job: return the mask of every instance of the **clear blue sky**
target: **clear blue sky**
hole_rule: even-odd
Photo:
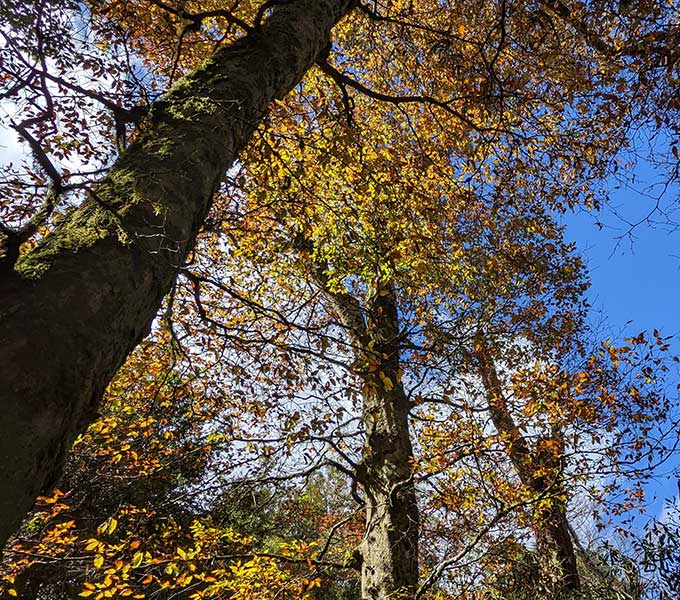
[[[628,236],[629,226],[608,210],[599,215],[584,214],[568,215],[564,218],[567,229],[567,239],[575,242],[589,269],[591,284],[588,296],[594,311],[602,311],[608,327],[614,335],[623,327],[630,333],[656,328],[664,335],[680,335],[680,231],[669,231],[661,226],[639,225]],[[626,201],[634,205],[642,200],[631,193]],[[598,221],[604,225],[600,229]]]

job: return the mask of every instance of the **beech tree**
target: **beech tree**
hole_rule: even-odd
[[[633,119],[649,117],[655,102],[639,105],[640,93],[630,82],[650,70],[629,41],[666,27],[665,38],[654,34],[648,43],[672,40],[673,12],[664,8],[633,16],[612,7],[513,2],[480,2],[474,6],[425,1],[363,5],[329,37],[330,28],[352,7],[350,2],[237,3],[229,10],[209,2],[173,3],[149,2],[91,2],[87,16],[98,39],[85,48],[67,43],[69,26],[56,35],[63,6],[40,2],[10,17],[17,36],[6,36],[13,51],[4,74],[8,97],[24,103],[26,118],[14,124],[38,164],[29,183],[8,179],[14,195],[3,230],[2,378],[7,410],[3,411],[2,474],[8,484],[0,497],[5,538],[39,492],[53,484],[69,442],[96,416],[98,399],[108,380],[149,327],[166,292],[172,311],[184,285],[198,316],[248,356],[224,322],[226,307],[200,295],[207,286],[269,316],[275,302],[252,291],[253,270],[274,267],[273,279],[285,289],[284,278],[303,279],[323,297],[324,327],[341,328],[309,352],[348,365],[360,411],[360,458],[343,467],[363,489],[367,527],[360,552],[364,598],[420,595],[418,564],[419,518],[409,420],[413,401],[403,384],[405,357],[419,356],[429,377],[436,352],[446,351],[439,369],[460,370],[460,356],[476,357],[496,429],[514,425],[497,412],[502,405],[490,362],[472,342],[477,332],[490,330],[495,341],[515,336],[559,356],[575,341],[582,317],[580,263],[565,244],[548,211],[599,203],[595,182],[607,173]],[[537,517],[547,529],[565,516],[559,469],[550,469],[547,479],[521,473],[525,461],[509,452],[522,483],[540,496],[556,488],[554,504]],[[98,182],[55,161],[95,153],[99,135],[108,136],[121,153],[112,166],[110,156],[99,161],[106,176]],[[102,78],[124,73],[135,93],[116,90],[126,101],[61,73],[68,55]],[[111,114],[96,113],[104,130],[79,143],[79,112],[61,97],[102,104]],[[210,212],[213,195],[226,175],[231,199]],[[205,273],[205,264],[243,260],[240,271],[224,267]],[[257,137],[242,154],[242,172],[227,171],[256,129]],[[568,549],[560,560],[577,588]],[[45,203],[37,207],[30,185],[44,192]],[[672,64],[652,65],[672,79]],[[157,92],[187,74],[159,99]],[[334,337],[335,358],[323,347]],[[620,26],[607,28],[610,16],[620,17]],[[64,110],[68,127],[58,121],[58,109]],[[25,39],[30,33],[37,41],[33,50]],[[286,313],[277,327],[291,324]]]
[[[95,417],[100,396],[115,371],[145,333],[192,245],[198,230],[209,209],[215,189],[273,100],[282,97],[296,84],[326,46],[331,27],[350,8],[350,0],[333,2],[295,2],[279,7],[238,42],[219,49],[204,65],[154,104],[134,140],[96,186],[87,190],[88,198],[30,252],[18,258],[19,244],[32,234],[44,215],[17,232],[4,225],[5,251],[0,292],[2,307],[0,336],[2,371],[1,478],[5,482],[0,493],[0,539],[6,540],[39,493],[57,481],[65,453],[75,437]],[[51,197],[63,185],[40,146],[34,147],[37,161],[53,179],[43,212],[49,213],[55,202]],[[49,3],[36,3],[27,12],[37,31],[38,39],[50,33],[41,30],[40,13],[49,11]],[[47,121],[54,118],[50,104],[40,106]],[[47,48],[38,50],[38,60],[45,67]],[[19,134],[32,124],[30,119],[17,125]],[[26,83],[15,79],[9,85],[20,88]],[[47,74],[43,72],[39,79],[45,87]],[[30,132],[23,135],[32,146]]]
[[[575,459],[584,443],[593,456],[604,450],[598,429],[621,432],[607,440],[615,454],[635,445],[623,439],[629,423],[639,422],[649,434],[668,412],[665,399],[656,393],[645,393],[634,383],[616,390],[616,380],[604,377],[606,357],[620,355],[612,346],[601,359],[585,360],[577,372],[559,367],[570,352],[581,353],[583,268],[540,203],[530,213],[514,214],[512,205],[481,202],[454,182],[437,179],[437,194],[427,195],[430,172],[409,171],[409,177],[380,185],[372,165],[384,160],[381,173],[408,171],[411,158],[406,148],[384,147],[361,122],[360,102],[356,102],[353,144],[334,154],[324,145],[339,137],[328,126],[288,171],[285,158],[295,151],[296,139],[265,139],[262,143],[273,149],[271,161],[253,166],[255,184],[239,183],[248,203],[237,202],[240,219],[226,210],[210,235],[225,237],[217,246],[235,248],[225,270],[233,275],[251,270],[258,274],[258,284],[236,277],[226,287],[208,275],[210,262],[197,264],[203,274],[188,275],[209,323],[226,334],[235,325],[234,308],[223,308],[221,297],[249,295],[256,307],[288,294],[302,296],[304,288],[293,285],[296,279],[311,280],[321,292],[327,317],[305,318],[300,326],[306,339],[320,338],[306,352],[340,363],[356,380],[329,381],[323,388],[332,399],[341,393],[331,391],[342,385],[360,404],[363,447],[345,441],[339,459],[366,496],[366,536],[362,543],[364,596],[383,597],[392,565],[398,565],[400,575],[409,572],[412,544],[418,539],[420,506],[409,494],[421,495],[421,505],[471,512],[473,491],[460,492],[454,472],[462,470],[465,455],[485,464],[476,468],[478,487],[495,489],[485,501],[508,506],[537,506],[529,520],[542,550],[548,590],[564,594],[579,591],[579,576],[566,514],[565,468],[592,473],[597,469]],[[470,407],[471,422],[460,418],[467,403],[451,396],[462,393],[462,374],[469,370],[481,379],[487,402]],[[514,409],[509,410],[492,357],[485,349],[485,335],[496,348],[497,358],[520,372],[512,389]],[[433,552],[422,580],[407,593],[421,596],[457,562]],[[481,499],[474,514],[485,524],[476,526],[481,538],[508,514],[504,507],[490,518]],[[486,454],[508,455],[521,483],[519,494],[510,482]],[[456,543],[445,535],[453,556],[466,553],[463,531],[476,528],[474,517],[458,530]],[[380,530],[386,539],[400,521],[405,528],[392,544],[380,543]],[[479,413],[488,414],[499,437],[488,436]],[[391,515],[372,509],[373,503],[390,506]],[[286,334],[261,336],[283,345]],[[326,167],[322,176],[311,166],[316,160]],[[421,450],[413,452],[414,428]],[[556,587],[550,586],[557,561]],[[514,419],[529,433],[520,435]],[[643,353],[631,365],[644,364]],[[295,317],[280,320],[290,327]],[[534,350],[522,351],[520,340]],[[301,303],[312,307],[313,296]],[[290,175],[277,180],[280,170]],[[289,342],[294,350],[304,344]],[[375,106],[365,115],[375,116]]]
[[[190,387],[164,374],[172,362],[130,361],[109,391],[115,412],[98,421],[75,447],[75,466],[90,452],[99,458],[94,470],[79,475],[85,482],[113,470],[117,480],[130,481],[109,506],[86,495],[75,479],[67,497],[50,495],[8,552],[6,582],[14,589],[62,589],[68,579],[83,596],[187,594],[198,599],[210,594],[270,598],[283,591],[302,598],[331,590],[339,572],[361,569],[365,597],[380,597],[399,587],[416,596],[467,597],[455,584],[471,557],[492,581],[474,578],[477,589],[496,585],[523,547],[518,529],[533,529],[541,551],[542,579],[531,580],[532,596],[561,589],[580,590],[572,564],[562,564],[563,546],[571,542],[565,509],[583,473],[597,472],[593,459],[579,460],[579,435],[589,455],[596,453],[597,435],[606,435],[606,473],[627,450],[626,461],[659,455],[654,422],[664,420],[664,400],[633,376],[627,389],[608,376],[615,360],[651,378],[660,365],[648,361],[643,338],[620,351],[608,345],[574,372],[557,369],[551,343],[565,344],[574,304],[562,296],[563,327],[553,331],[555,321],[513,319],[504,336],[511,296],[531,287],[532,274],[507,256],[503,273],[517,269],[518,282],[504,290],[505,298],[487,296],[484,281],[496,275],[474,252],[459,254],[458,263],[441,263],[441,271],[393,271],[391,291],[358,285],[350,292],[333,289],[305,235],[289,243],[297,224],[284,220],[274,241],[255,222],[272,219],[271,207],[250,205],[238,232],[232,219],[228,228],[242,254],[226,253],[223,233],[202,237],[197,264],[185,272],[172,300],[175,334],[145,343],[145,353],[159,352],[183,338],[186,355],[195,355],[186,374],[201,374]],[[188,476],[206,478],[202,465],[191,467],[192,455],[230,478],[214,484],[214,471],[192,495],[206,498],[206,483],[218,490],[247,475],[254,482],[301,478],[329,468],[348,478],[360,503],[358,510],[322,515],[331,521],[304,530],[320,535],[267,549],[241,531],[236,519],[233,531],[199,513],[189,529],[177,519],[174,507],[138,490],[153,490],[168,470],[189,460]],[[449,242],[456,236],[477,236],[464,212],[456,204],[431,216],[445,223]],[[210,433],[196,455],[189,441],[176,445],[172,412],[190,420],[195,432],[207,425]],[[530,260],[545,283],[550,280],[543,268],[560,248],[558,231],[554,240],[528,227],[535,251],[541,239],[547,245]],[[488,332],[503,363],[526,365],[507,383],[479,334],[459,334],[467,325]],[[357,253],[394,252],[389,239],[364,238],[363,244],[345,249],[347,262],[334,261],[339,270]],[[539,352],[500,343],[507,334],[539,333],[544,341]],[[460,268],[475,281],[464,301],[452,297],[460,282],[449,282]],[[467,371],[481,381],[479,403],[461,379]],[[391,204],[391,192],[373,197],[372,210]],[[350,518],[355,528],[339,545],[335,536]],[[221,261],[211,265],[208,242],[213,236]],[[351,222],[352,230],[370,225],[374,212],[365,212],[363,220]],[[378,504],[378,499],[402,493],[405,501]],[[266,589],[248,596],[254,581],[267,581]],[[580,271],[574,268],[574,302],[578,302]],[[419,544],[421,553],[405,555],[404,544]],[[222,285],[221,268],[240,283]],[[220,366],[214,376],[206,368],[217,354]],[[552,277],[562,286],[564,260]],[[497,434],[492,434],[484,423],[488,412]],[[531,363],[548,353],[553,359],[547,364]],[[423,576],[407,568],[420,562]],[[154,445],[153,431],[167,433]],[[639,360],[631,354],[637,345],[643,349]],[[235,497],[225,493],[225,510]],[[542,302],[550,303],[550,294],[539,293]],[[426,252],[437,253],[433,238]],[[519,474],[519,486],[507,466]],[[192,492],[173,492],[181,498]]]

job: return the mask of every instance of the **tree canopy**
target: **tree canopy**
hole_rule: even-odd
[[[643,502],[645,484],[677,446],[677,364],[667,339],[657,330],[617,340],[602,339],[589,318],[587,270],[574,245],[566,242],[560,215],[576,209],[597,210],[607,199],[602,183],[624,168],[641,135],[665,139],[654,159],[673,182],[678,168],[678,10],[669,2],[318,0],[225,3],[206,0],[32,0],[19,7],[2,2],[0,79],[7,120],[26,148],[27,159],[7,167],[0,183],[0,378],[2,382],[0,531],[8,543],[0,576],[5,595],[29,598],[111,597],[214,598],[643,598],[643,572],[583,544],[573,520],[580,510],[595,527],[626,529],[626,516]],[[656,539],[639,546],[652,563]]]

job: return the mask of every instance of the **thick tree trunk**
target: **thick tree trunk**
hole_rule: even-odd
[[[361,546],[362,564],[362,599],[367,600],[395,600],[399,598],[413,598],[418,581],[418,551],[419,517],[414,485],[412,479],[412,450],[408,427],[408,405],[401,385],[388,392],[383,389],[364,396],[364,419],[367,427],[362,476],[366,502],[366,529]]]
[[[325,265],[310,263],[310,271],[352,339],[358,373],[363,381],[363,404],[362,417],[365,429],[365,438],[361,463],[356,467],[355,478],[363,486],[366,515],[366,528],[360,548],[362,600],[393,600],[414,598],[418,582],[419,513],[413,478],[413,453],[409,428],[410,406],[400,380],[399,316],[393,289],[383,288],[367,299],[365,308],[351,295],[330,290],[325,276]],[[308,256],[312,247],[305,242],[300,245]]]
[[[579,591],[581,586],[576,556],[566,514],[562,481],[562,469],[551,446],[544,453],[540,447],[530,448],[516,424],[505,400],[501,383],[492,358],[483,341],[479,338],[475,352],[480,375],[486,392],[489,412],[495,428],[501,435],[509,457],[521,481],[539,500],[533,528],[535,536],[542,578],[552,589],[556,598],[566,597]],[[559,444],[559,440],[555,439],[551,441]]]
[[[377,295],[367,325],[368,339],[372,342],[366,352],[369,368],[365,376],[363,417],[366,433],[360,479],[363,484],[366,501],[366,529],[361,546],[362,564],[362,599],[367,600],[394,600],[400,598],[413,598],[418,581],[418,553],[419,515],[412,473],[413,454],[409,428],[409,404],[400,381],[399,371],[398,316],[394,296],[385,289],[381,295]]]
[[[39,493],[55,483],[61,472],[63,458],[74,438],[95,418],[100,397],[110,378],[146,332],[194,241],[220,180],[265,114],[269,103],[291,91],[327,44],[331,28],[350,8],[352,0],[291,0],[278,7],[264,25],[233,46],[221,49],[202,67],[154,106],[136,141],[124,153],[85,203],[35,250],[4,271],[0,280],[0,545],[12,533]]]

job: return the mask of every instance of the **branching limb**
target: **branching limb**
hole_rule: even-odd
[[[199,30],[202,24],[203,20],[210,18],[223,18],[231,25],[236,26],[247,33],[251,33],[253,29],[249,24],[233,14],[233,10],[238,6],[238,2],[229,9],[218,9],[196,13],[192,13],[184,9],[176,8],[167,4],[161,0],[150,0],[151,3],[171,14],[172,14],[182,19],[193,23],[195,32]]]
[[[584,16],[580,16],[572,12],[571,8],[560,0],[542,0],[540,4],[551,14],[556,16],[584,38],[587,44],[605,57],[638,56],[657,55],[661,60],[662,64],[672,64],[677,60],[678,34],[677,30],[659,30],[651,32],[643,38],[620,47],[616,47],[590,28]]]
[[[365,468],[363,464],[356,465],[354,469],[350,469],[338,462],[328,459],[328,464],[336,469],[350,478],[351,484],[350,493],[357,504],[361,507],[365,507],[365,500],[359,495],[358,488],[358,484],[365,481]]]
[[[413,600],[418,600],[439,580],[445,571],[454,565],[473,549],[501,520],[521,507],[527,504],[524,500],[514,504],[506,506],[493,517],[488,524],[479,531],[470,542],[463,547],[459,552],[449,558],[442,561],[436,566],[424,580],[416,592]]]
[[[317,561],[321,561],[326,554],[330,548],[331,543],[336,533],[340,528],[351,520],[355,515],[353,512],[334,524],[329,531],[329,532],[323,547],[317,554],[316,559]]]
[[[358,11],[362,13],[372,21],[388,23],[403,27],[410,28],[422,31],[444,37],[448,39],[460,40],[466,43],[471,43],[470,41],[456,35],[450,29],[438,29],[419,23],[396,18],[380,14],[376,10],[361,2],[357,2],[356,7]]]
[[[354,113],[354,101],[347,90],[347,86],[344,82],[334,78],[333,80],[338,86],[340,90],[343,105],[348,127],[352,128],[354,125],[353,111]],[[318,61],[327,64],[327,60],[330,54],[331,48],[331,44],[329,44],[319,56]]]
[[[0,256],[0,264],[3,270],[11,270],[19,256],[20,247],[34,235],[40,226],[47,222],[52,214],[61,194],[64,190],[62,177],[58,170],[49,158],[40,144],[27,129],[27,125],[44,119],[45,115],[12,126],[15,130],[28,144],[35,160],[42,170],[50,180],[45,201],[42,206],[28,222],[18,230],[7,225],[0,223],[0,232],[4,237],[4,255]]]
[[[473,129],[480,132],[496,132],[495,128],[482,127],[475,123],[459,111],[455,110],[451,105],[456,99],[454,98],[447,101],[442,101],[428,95],[394,95],[381,93],[371,89],[354,79],[341,72],[327,62],[320,61],[316,64],[321,70],[339,84],[345,85],[355,89],[365,95],[373,99],[397,105],[412,103],[419,103],[432,105],[442,109],[451,114],[468,125]]]
[[[45,77],[58,85],[92,99],[98,102],[113,112],[115,124],[117,144],[120,152],[126,146],[126,125],[129,123],[137,123],[148,111],[147,107],[140,105],[129,108],[121,106],[103,94],[86,88],[49,73],[44,73]]]

